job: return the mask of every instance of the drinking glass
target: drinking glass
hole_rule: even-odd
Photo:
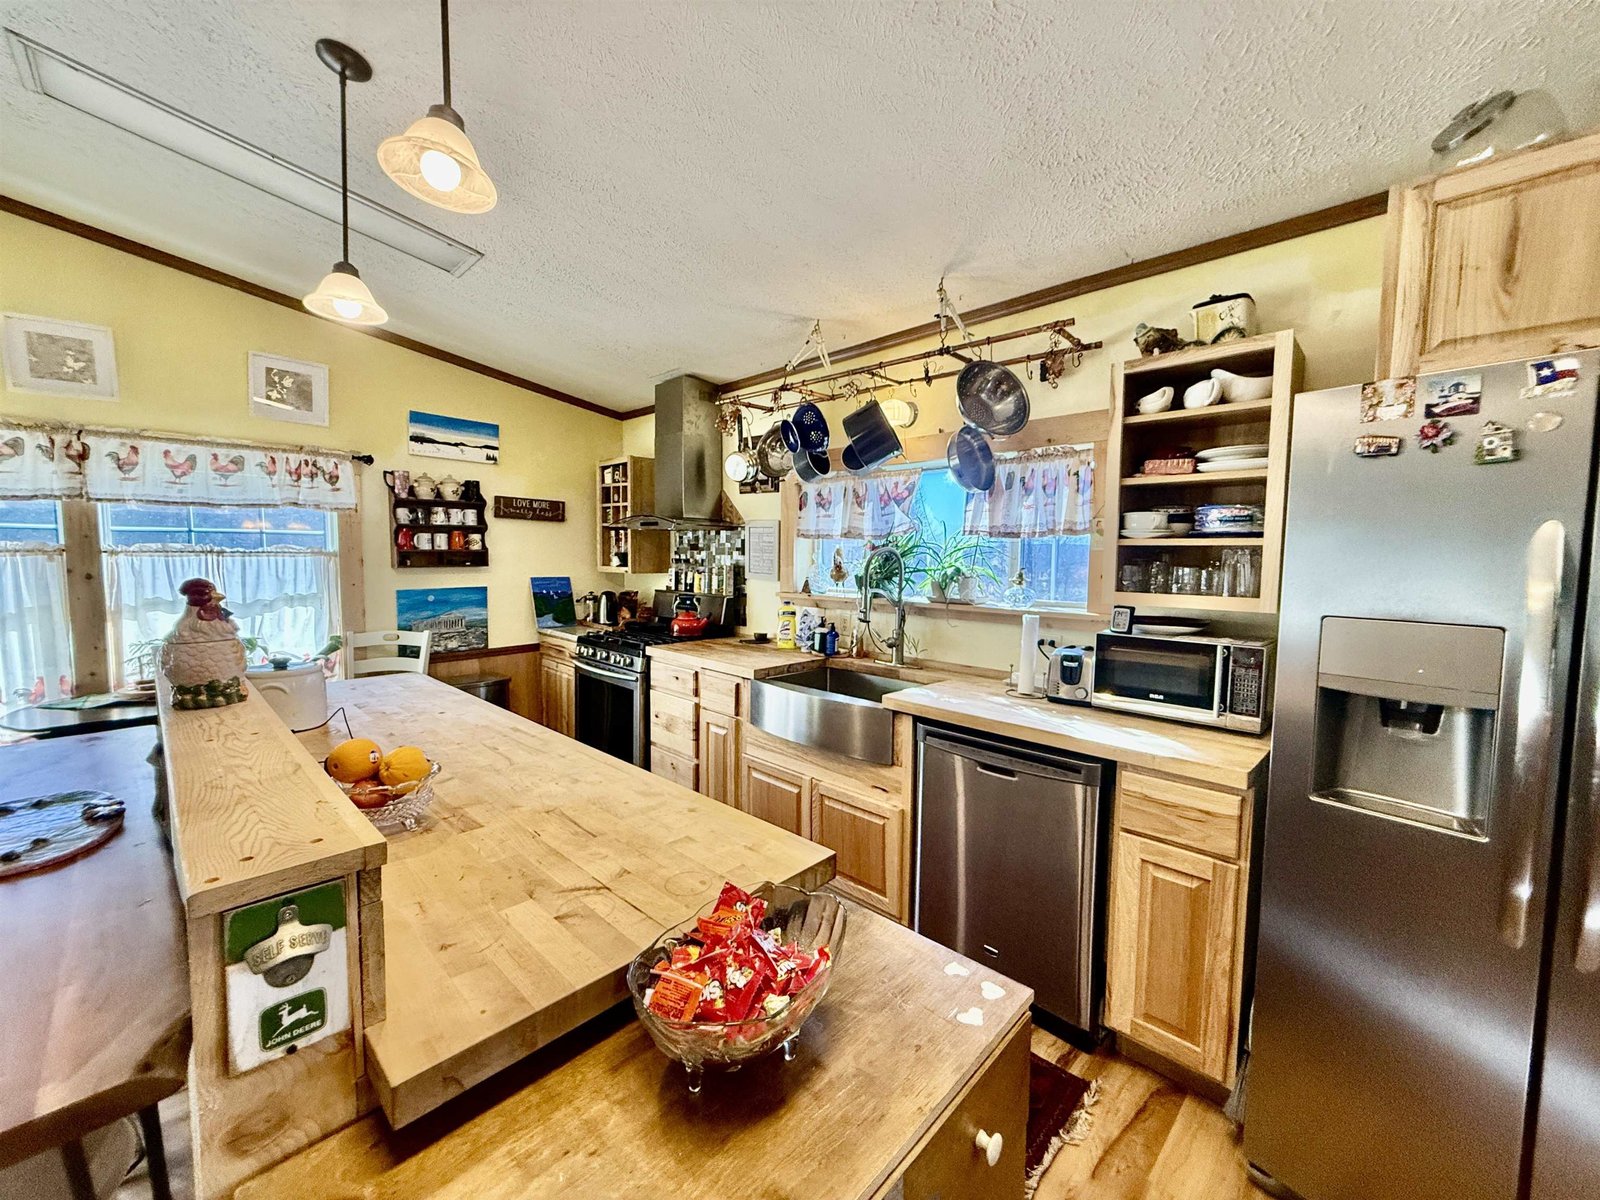
[[[1150,562],[1148,572],[1148,592],[1161,594],[1170,593],[1172,589],[1172,561],[1170,555],[1163,553],[1158,555]]]
[[[1214,559],[1200,569],[1200,594],[1211,596],[1220,596],[1224,594],[1223,581],[1223,568],[1220,560]]]
[[[1148,573],[1147,564],[1142,561],[1130,561],[1122,564],[1119,573],[1119,590],[1126,592],[1144,592],[1148,590]]]
[[[1195,595],[1200,594],[1201,580],[1201,568],[1194,566],[1183,565],[1174,567],[1172,571],[1172,594]]]

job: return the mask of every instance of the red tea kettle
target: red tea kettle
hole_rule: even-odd
[[[679,598],[675,606],[675,615],[671,623],[671,634],[677,638],[695,638],[703,635],[710,622],[710,618],[699,613],[695,600],[690,596],[684,596]]]

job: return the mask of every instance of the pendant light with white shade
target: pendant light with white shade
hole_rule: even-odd
[[[318,57],[339,75],[340,120],[342,256],[313,292],[303,298],[302,304],[314,314],[350,324],[371,326],[382,325],[387,321],[387,313],[378,303],[349,260],[349,196],[347,135],[348,127],[346,93],[348,81],[365,82],[373,76],[370,65],[361,54],[343,43],[330,39],[319,39],[316,45]]]
[[[497,190],[480,163],[475,149],[465,133],[464,122],[451,105],[448,0],[441,0],[441,51],[443,66],[443,103],[430,106],[426,115],[412,124],[405,133],[383,140],[376,153],[381,167],[396,184],[414,196],[438,207],[464,214],[477,214],[489,211],[497,203]]]

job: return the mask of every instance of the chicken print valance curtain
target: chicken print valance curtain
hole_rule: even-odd
[[[920,477],[916,469],[873,473],[836,480],[825,480],[801,486],[798,498],[797,537],[813,539],[858,538],[876,539],[908,529],[915,523],[912,513]]]
[[[1091,449],[1051,448],[997,461],[995,482],[989,491],[968,494],[964,518],[964,533],[990,537],[1015,538],[1089,533],[1094,518],[1094,463]]]
[[[69,429],[0,423],[0,499],[78,499],[194,505],[294,505],[327,509],[355,508],[357,496],[351,457],[323,450],[297,450],[151,435],[130,431]]]

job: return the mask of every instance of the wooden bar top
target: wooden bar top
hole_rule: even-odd
[[[156,741],[155,728],[144,727],[0,748],[0,803],[82,788],[108,792],[125,803],[124,826],[103,847],[59,866],[0,880],[0,913],[4,914],[0,1009],[5,1015],[3,1086],[0,1090],[0,1169],[155,1103],[183,1088],[189,1048],[189,993],[183,919],[163,834],[154,814],[154,772],[147,760]]]
[[[761,645],[745,644],[736,638],[715,638],[651,646],[648,652],[651,659],[660,659],[686,669],[705,669],[748,679],[755,679],[802,669],[825,662],[825,657],[806,650],[782,650],[771,644]]]
[[[385,840],[348,800],[287,726],[253,688],[244,702],[215,709],[180,711],[171,709],[167,687],[161,686],[160,719],[168,776],[178,889],[192,920],[352,872],[381,866],[386,856]]]
[[[795,1062],[774,1054],[729,1075],[709,1073],[701,1097],[688,1095],[682,1068],[659,1053],[629,1008],[602,1019],[406,1130],[395,1132],[370,1115],[241,1187],[236,1200],[351,1200],[374,1195],[393,1200],[483,1200],[720,1197],[770,1197],[854,1200],[879,1195],[988,1057],[1028,1015],[1032,991],[858,906],[850,905],[842,952],[829,994],[801,1030]],[[975,1008],[982,1011],[979,1026],[955,1020]],[[1001,987],[1003,996],[985,999],[983,984]],[[954,961],[970,973],[946,973]]]
[[[923,718],[1046,745],[1243,791],[1252,786],[1252,777],[1270,752],[1270,737],[1240,734],[1123,714],[1085,706],[1056,704],[1045,700],[1008,695],[1005,682],[963,678],[891,693],[882,701],[887,708]]]
[[[354,736],[371,738],[386,750],[414,744],[442,764],[433,809],[424,827],[392,836],[382,878],[387,1016],[366,1030],[367,1062],[385,1112],[394,1125],[403,1125],[624,999],[626,967],[659,933],[713,899],[725,879],[747,887],[768,879],[813,889],[833,877],[834,852],[424,676],[391,674],[330,685],[330,706],[345,706]],[[345,734],[342,725],[335,736],[324,730],[300,735],[318,758]]]

